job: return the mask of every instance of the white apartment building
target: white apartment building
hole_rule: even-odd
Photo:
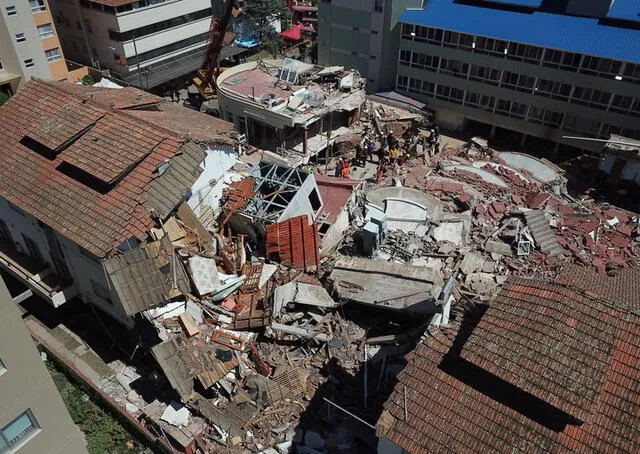
[[[152,88],[170,80],[198,69],[202,62],[203,49],[206,45],[212,13],[211,0],[50,0],[56,25],[60,32],[62,45],[69,58],[102,69],[110,69],[114,76],[131,84],[145,88]]]

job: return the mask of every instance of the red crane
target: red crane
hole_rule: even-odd
[[[204,76],[204,82],[213,88],[215,79],[219,73],[219,59],[223,44],[226,31],[232,16],[239,14],[241,12],[239,4],[240,0],[211,0],[213,12],[207,45],[203,57],[201,72]]]

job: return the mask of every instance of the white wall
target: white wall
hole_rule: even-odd
[[[189,23],[182,26],[172,28],[136,39],[135,48],[132,40],[123,44],[125,55],[130,58],[136,55],[135,49],[137,46],[137,53],[141,54],[170,44],[207,32],[210,26],[210,18],[206,18]],[[175,51],[179,53],[185,52],[185,48]],[[202,46],[204,43],[199,43],[193,46]],[[165,59],[160,56],[160,60]]]
[[[339,241],[343,233],[350,225],[349,221],[349,217],[348,208],[344,207],[341,211],[336,220],[322,238],[321,247],[322,250],[328,250],[335,246]]]
[[[227,180],[231,174],[226,173],[237,161],[237,157],[231,147],[225,147],[215,148],[208,149],[204,162],[200,165],[203,171],[191,188],[192,195],[187,202],[198,217],[206,207],[211,207],[215,213],[220,205],[220,199],[222,198],[224,185],[222,180]]]
[[[120,13],[117,13],[118,31],[122,32],[127,31],[169,19],[205,9],[211,7],[211,0],[174,0],[176,1],[163,3]]]
[[[309,219],[309,223],[312,223],[317,213],[322,205],[322,199],[314,177],[310,174],[303,183],[298,191],[278,220],[280,222],[302,215],[307,215]],[[317,210],[313,210],[309,197],[309,196],[315,188],[320,204],[320,208]]]
[[[84,302],[90,302],[125,325],[132,324],[133,320],[127,316],[116,294],[112,291],[111,299],[113,304],[107,302],[94,293],[91,281],[92,280],[108,289],[108,284],[100,262],[92,260],[80,252],[79,246],[59,233],[55,233],[66,260],[67,267],[75,285],[78,291],[78,295]],[[46,238],[44,229],[39,226],[35,218],[28,214],[21,214],[10,207],[9,203],[4,199],[0,197],[0,217],[8,226],[12,237],[18,248],[26,254],[27,250],[22,234],[24,234],[37,243],[44,260],[52,266],[53,262],[48,242]]]

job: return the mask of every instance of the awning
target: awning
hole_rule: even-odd
[[[280,33],[280,35],[284,38],[292,41],[296,41],[301,39],[302,29],[303,31],[304,27],[302,24],[298,24]]]

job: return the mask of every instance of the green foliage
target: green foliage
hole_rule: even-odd
[[[266,38],[262,42],[262,48],[269,53],[275,56],[280,53],[284,46],[284,42],[282,38],[278,35],[274,35]]]
[[[0,106],[1,106],[6,102],[8,101],[9,97],[8,95],[2,92],[0,92]]]
[[[92,76],[91,75],[87,75],[83,77],[81,81],[82,85],[92,85],[96,83]]]
[[[111,415],[89,397],[84,391],[69,380],[66,375],[57,369],[50,360],[47,365],[55,384],[65,403],[73,421],[84,433],[88,444],[87,448],[90,454],[130,453],[132,454],[145,453],[151,454],[151,450],[145,447]]]
[[[291,13],[286,4],[285,0],[246,0],[241,4],[244,13],[242,17],[250,30],[262,40],[277,35],[273,26],[274,22],[279,21],[285,28],[291,19]]]

